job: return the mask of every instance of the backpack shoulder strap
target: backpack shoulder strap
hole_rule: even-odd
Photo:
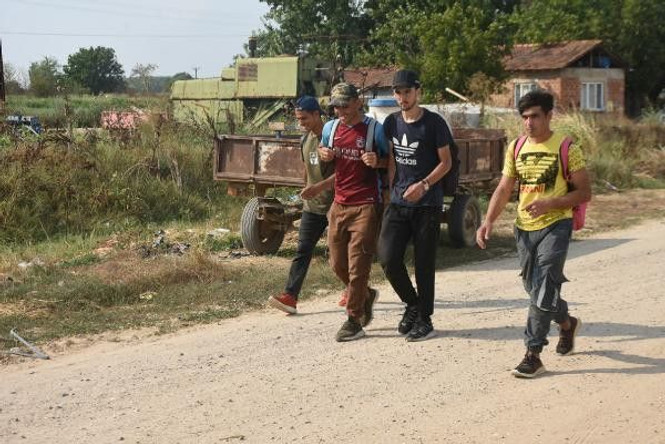
[[[516,139],[514,149],[514,159],[517,160],[520,151],[526,142],[528,138],[528,136],[524,135]]]
[[[570,174],[568,162],[569,158],[569,149],[573,142],[570,137],[566,136],[563,140],[560,147],[560,157],[563,170],[563,174],[566,181],[570,181],[571,174]]]
[[[367,131],[365,145],[365,152],[372,152],[373,150],[374,139],[377,121],[373,118],[369,118],[367,125],[368,126]]]
[[[308,134],[305,134],[301,136],[300,141],[300,147],[301,159],[304,163],[305,160],[304,153],[304,148],[305,142],[307,138]]]
[[[333,147],[333,143],[335,134],[338,127],[340,123],[340,119],[335,119],[332,124],[331,130],[328,141],[328,145],[327,147],[332,149]]]

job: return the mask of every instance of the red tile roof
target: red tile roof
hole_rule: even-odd
[[[507,71],[542,70],[560,69],[565,68],[597,47],[601,45],[602,40],[576,40],[549,44],[518,44],[514,45],[512,52],[505,60],[504,64]]]

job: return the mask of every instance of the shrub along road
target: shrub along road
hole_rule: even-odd
[[[527,307],[514,256],[439,271],[434,324],[439,336],[423,343],[408,343],[394,331],[402,310],[394,293],[384,285],[366,338],[350,343],[336,343],[333,336],[344,318],[335,294],[303,303],[296,317],[265,310],[163,336],[130,336],[118,342],[98,341],[91,346],[55,356],[53,360],[24,362],[0,368],[0,433],[3,442],[181,442],[250,442],[467,443],[510,442],[631,443],[664,442],[665,416],[665,334],[662,266],[665,262],[665,218],[620,231],[601,233],[572,243],[566,273],[571,282],[563,287],[573,313],[585,321],[574,356],[558,357],[552,343],[541,356],[549,372],[536,380],[518,380],[508,373],[523,357],[522,331]],[[552,328],[551,339],[556,342],[556,329]]]

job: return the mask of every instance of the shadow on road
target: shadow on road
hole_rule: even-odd
[[[665,373],[665,359],[661,358],[655,358],[623,353],[617,350],[598,350],[594,351],[575,353],[579,356],[596,356],[610,359],[624,363],[635,365],[635,367],[613,368],[592,368],[567,371],[560,371],[548,372],[547,375],[582,374],[596,373],[605,374],[627,374],[631,375],[654,374],[660,374]]]

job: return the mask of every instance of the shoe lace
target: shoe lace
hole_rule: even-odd
[[[536,356],[528,352],[527,352],[522,362],[524,364],[529,365],[534,364],[536,363],[538,358],[536,358]]]
[[[567,332],[562,332],[562,333],[559,338],[559,346],[565,348],[570,347],[572,344],[572,334],[568,334],[571,333],[566,331]]]
[[[417,308],[415,307],[407,307],[404,314],[403,318],[403,322],[406,322],[411,323],[416,321],[417,317]]]

